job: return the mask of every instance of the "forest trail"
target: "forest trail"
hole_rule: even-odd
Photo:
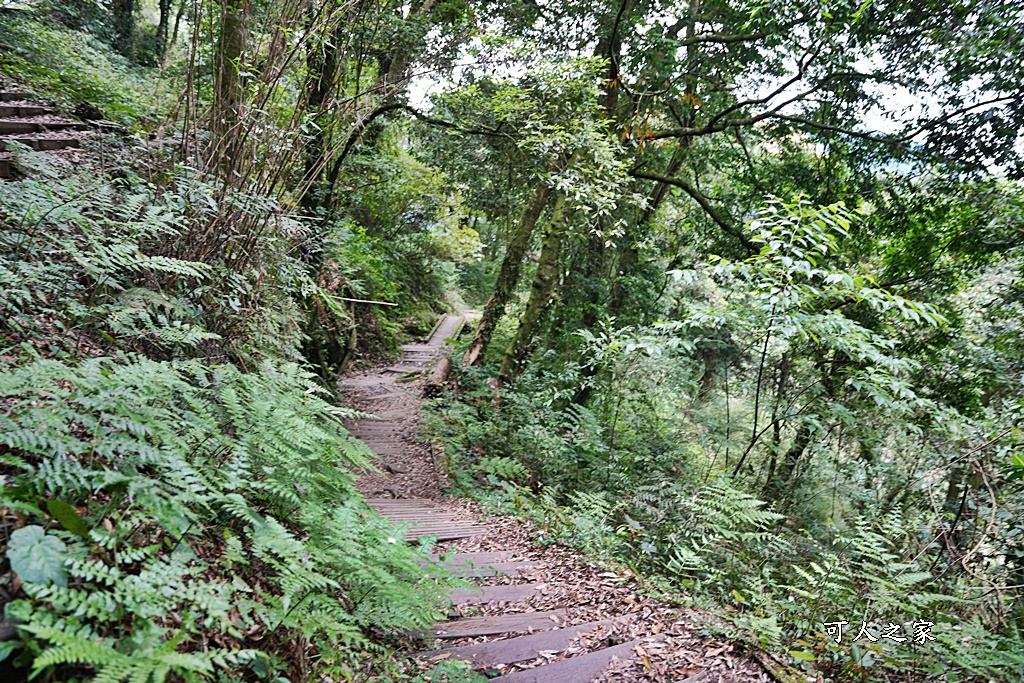
[[[424,670],[446,658],[469,661],[475,669],[501,683],[589,683],[593,681],[684,681],[688,683],[748,683],[774,680],[752,656],[730,642],[716,642],[699,633],[715,620],[715,616],[641,595],[637,578],[627,569],[615,572],[589,563],[576,554],[558,546],[538,546],[531,540],[544,533],[517,519],[501,517],[483,519],[475,503],[443,497],[438,483],[442,474],[431,447],[418,441],[418,415],[424,372],[444,351],[445,343],[465,322],[460,316],[446,315],[424,343],[404,345],[402,357],[393,365],[347,376],[340,384],[351,405],[378,418],[349,421],[350,433],[367,444],[377,455],[379,472],[364,472],[357,483],[368,503],[387,518],[411,524],[407,541],[430,535],[439,539],[434,558],[477,585],[475,589],[452,591],[453,612],[422,637],[417,655]]]

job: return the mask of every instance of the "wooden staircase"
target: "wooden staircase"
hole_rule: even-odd
[[[16,142],[27,146],[33,150],[47,152],[80,147],[82,137],[76,133],[91,130],[88,124],[55,115],[51,108],[32,102],[30,94],[14,91],[1,91],[0,96],[0,178],[10,179],[15,176],[15,161],[10,142]]]

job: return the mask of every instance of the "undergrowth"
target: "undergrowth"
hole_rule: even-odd
[[[159,70],[131,65],[87,33],[71,30],[34,17],[0,13],[0,71],[17,75],[19,87],[27,87],[39,98],[51,100],[69,110],[83,102],[99,109],[104,117],[130,126],[142,119],[160,120],[168,109],[171,90],[158,78]]]
[[[442,439],[456,493],[475,497],[496,510],[533,520],[540,542],[562,544],[614,563],[624,563],[668,595],[713,609],[731,626],[721,635],[787,654],[793,664],[843,680],[873,680],[898,671],[950,681],[972,679],[1012,681],[1024,672],[1024,657],[1019,650],[1020,635],[1009,625],[979,615],[971,598],[978,591],[968,583],[935,571],[921,551],[928,518],[897,507],[871,524],[865,520],[812,532],[799,528],[724,475],[700,476],[697,464],[705,461],[694,441],[673,444],[634,406],[627,424],[611,443],[601,414],[560,399],[559,388],[576,369],[570,366],[561,374],[528,373],[514,389],[503,388],[499,405],[478,370],[463,367],[457,373],[458,401],[451,395],[428,405],[423,421],[430,433]],[[845,620],[842,642],[836,642],[825,624]],[[906,639],[898,642],[878,637],[884,632]],[[862,624],[876,640],[859,633]],[[647,433],[646,449],[638,435]]]
[[[253,374],[193,361],[159,362],[138,358],[96,358],[74,365],[43,359],[1,373],[4,487],[0,506],[6,509],[7,556],[25,594],[6,605],[6,616],[17,620],[22,640],[6,644],[34,672],[94,668],[100,680],[161,680],[169,673],[195,679],[218,668],[270,677],[292,674],[302,678],[312,670],[349,681],[367,674],[361,651],[379,649],[367,636],[368,631],[425,628],[443,613],[440,587],[452,580],[431,565],[422,567],[423,551],[399,542],[405,534],[369,512],[353,488],[352,468],[367,464],[366,449],[348,437],[339,420],[345,413],[320,399],[311,378],[292,365],[265,366]],[[291,670],[289,651],[295,646],[316,662],[315,668]],[[28,555],[16,552],[16,542],[32,537]],[[3,586],[10,596],[18,594],[11,573]]]
[[[255,268],[243,274],[232,269],[231,259],[193,260],[191,232],[202,226],[212,205],[209,182],[188,169],[170,170],[160,185],[131,176],[115,181],[87,174],[62,174],[40,155],[21,149],[18,156],[35,177],[0,185],[0,482],[0,600],[17,636],[0,644],[0,661],[40,680],[161,681],[416,680],[415,668],[394,650],[408,631],[423,630],[446,613],[445,588],[462,584],[439,565],[427,562],[426,547],[405,544],[405,528],[393,526],[367,507],[354,487],[355,471],[369,465],[370,452],[340,422],[352,412],[331,403],[329,393],[299,361],[294,299],[304,290],[333,302],[285,253],[284,238],[275,221],[256,243]],[[442,663],[429,680],[460,680],[469,675],[457,664]]]

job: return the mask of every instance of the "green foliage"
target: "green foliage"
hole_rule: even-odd
[[[1011,465],[1017,409],[1010,390],[998,409],[986,409],[969,419],[941,402],[939,393],[915,383],[925,367],[902,342],[906,334],[949,329],[955,319],[932,305],[877,287],[870,262],[849,263],[844,241],[858,222],[840,206],[814,207],[800,200],[772,203],[751,222],[748,233],[761,252],[739,263],[715,258],[700,270],[671,273],[667,293],[675,321],[641,329],[605,324],[575,333],[575,345],[560,339],[539,355],[515,387],[502,387],[500,406],[476,369],[456,369],[460,401],[437,406],[431,427],[444,438],[451,468],[464,489],[535,521],[548,541],[565,543],[658,577],[723,614],[733,629],[727,635],[790,652],[798,665],[841,679],[870,679],[881,669],[949,676],[974,675],[1012,681],[1022,670],[1017,596],[990,596],[980,617],[976,597],[989,586],[1018,585],[1020,487],[972,494],[967,509],[935,511],[923,481],[941,471],[951,454],[991,449],[971,466],[975,473]],[[906,647],[888,640],[851,642],[861,624],[932,623],[935,638]],[[485,493],[465,474],[489,467],[494,459],[517,461],[530,472],[526,481],[490,479],[495,490]],[[951,545],[949,523],[962,525],[980,539],[969,552]],[[840,644],[829,639],[824,623],[845,619],[855,628]],[[726,377],[714,376],[721,359],[733,359]],[[987,643],[987,656],[977,656],[974,638]]]
[[[73,365],[43,359],[0,373],[0,394],[8,408],[1,418],[4,461],[16,465],[4,479],[2,505],[38,522],[14,532],[6,552],[27,596],[7,605],[7,616],[18,619],[23,651],[19,660],[42,672],[73,664],[94,666],[98,680],[160,680],[172,673],[190,678],[244,666],[254,671],[285,671],[289,666],[287,653],[296,637],[314,644],[319,657],[334,662],[324,670],[347,675],[361,666],[355,648],[371,647],[366,630],[424,628],[440,615],[439,569],[421,566],[422,551],[394,541],[404,534],[368,512],[353,488],[351,468],[367,463],[368,452],[347,436],[339,421],[348,413],[319,399],[310,377],[292,365],[266,365],[258,373],[244,374],[230,366],[96,358]],[[220,645],[202,653],[193,647],[202,638]],[[75,518],[89,531],[85,539],[75,533]],[[62,525],[43,532],[47,516]]]
[[[54,100],[69,111],[83,101],[97,108],[109,119],[132,126],[144,119],[159,119],[170,105],[168,98],[173,91],[168,84],[160,80],[156,70],[131,66],[125,59],[113,53],[90,34],[64,28],[45,20],[4,13],[0,17],[0,42],[8,46],[0,55],[0,69],[26,85],[39,97]]]
[[[13,571],[26,583],[44,585],[51,582],[57,585],[67,587],[67,578],[64,569],[64,561],[67,549],[64,543],[56,537],[47,535],[42,527],[35,525],[30,525],[12,532],[8,543],[7,556]]]

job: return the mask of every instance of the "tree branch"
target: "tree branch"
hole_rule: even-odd
[[[678,187],[686,192],[722,230],[736,238],[750,255],[758,251],[742,231],[730,223],[710,202],[699,190],[682,178],[670,177],[659,174],[641,170],[631,170],[630,175],[637,178],[651,180]]]

